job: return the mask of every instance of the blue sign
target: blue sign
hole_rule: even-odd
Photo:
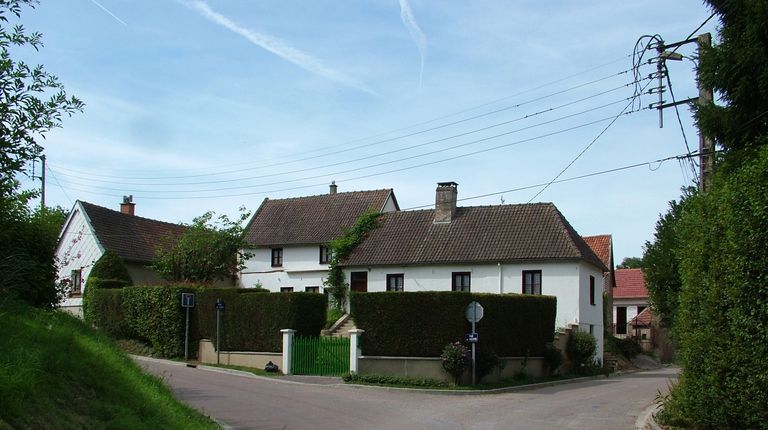
[[[225,308],[225,302],[220,299],[217,299],[216,303],[215,301],[215,308],[218,310],[224,310]]]
[[[181,298],[181,303],[182,307],[189,308],[194,307],[195,305],[195,294],[193,293],[182,293]]]
[[[478,333],[471,333],[466,335],[466,341],[470,343],[477,343],[478,341]]]

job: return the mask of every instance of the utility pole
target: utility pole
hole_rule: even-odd
[[[41,210],[45,209],[46,186],[46,156],[42,154],[41,159],[42,169],[40,178],[41,180]]]
[[[663,127],[663,116],[662,112],[664,108],[695,102],[702,106],[713,103],[713,93],[712,88],[707,88],[703,86],[698,67],[696,79],[699,93],[698,97],[690,98],[670,103],[664,103],[661,97],[661,79],[664,67],[662,66],[666,60],[681,60],[683,56],[675,53],[677,48],[683,45],[696,42],[699,54],[704,49],[711,46],[711,37],[710,33],[705,33],[694,38],[669,44],[660,43],[657,47],[658,57],[657,73],[660,81],[659,90],[659,95],[660,99],[656,107],[659,111],[659,121],[660,127]],[[699,128],[699,156],[700,166],[699,190],[702,192],[707,192],[711,184],[714,167],[713,163],[714,143],[711,137],[705,136]],[[665,50],[669,48],[674,48],[671,52]]]

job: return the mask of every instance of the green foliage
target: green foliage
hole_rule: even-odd
[[[328,307],[326,315],[326,323],[324,328],[329,328],[335,323],[344,315],[343,311],[337,308],[333,307]]]
[[[674,404],[696,428],[743,428],[768,429],[768,374],[768,283],[768,253],[765,246],[768,241],[768,151],[768,138],[762,138],[756,145],[755,158],[742,164],[739,169],[717,177],[713,189],[687,203],[680,231],[684,239],[680,252],[680,265],[683,284],[675,333],[680,349],[678,357],[683,369],[679,389],[674,392]]]
[[[642,347],[636,339],[631,337],[619,338],[612,336],[607,336],[606,339],[607,347],[611,352],[622,356],[627,359],[630,359],[643,352]]]
[[[43,429],[60,428],[83,429],[133,429],[142,428],[165,429],[214,429],[218,427],[213,421],[178,401],[160,379],[149,375],[114,345],[104,334],[92,329],[76,318],[66,313],[36,309],[8,300],[0,300],[0,429]]]
[[[194,292],[193,286],[139,287],[125,288],[121,290],[123,312],[128,330],[140,340],[149,341],[153,347],[154,353],[161,357],[173,357],[183,355],[185,318],[183,309],[180,305],[181,292]],[[104,315],[103,318],[119,318],[119,315]]]
[[[562,365],[563,359],[562,351],[555,346],[551,343],[548,343],[546,346],[543,357],[546,366],[549,374],[554,374],[561,365]]]
[[[491,374],[494,369],[498,367],[501,361],[497,354],[490,348],[484,345],[476,346],[475,364],[476,378],[479,381],[486,376]]]
[[[110,280],[119,281],[115,285],[125,284],[127,287],[133,285],[133,281],[123,260],[114,251],[107,250],[95,263],[89,274],[89,281],[91,277],[105,281]],[[106,283],[102,282],[101,285],[106,288],[121,288],[118,286],[108,287]]]
[[[579,373],[583,372],[595,363],[596,343],[596,339],[590,333],[577,330],[572,331],[567,344],[567,354],[573,365],[576,372]]]
[[[90,307],[90,314],[89,321],[115,339],[127,339],[136,337],[135,333],[128,324],[124,312],[123,295],[121,289],[106,289],[98,288],[92,290],[92,304]]]
[[[56,306],[64,296],[65,291],[57,285],[54,252],[58,239],[58,235],[65,216],[64,212],[61,208],[29,209],[30,194],[0,196],[0,296],[7,294],[22,300],[34,306],[49,308]]]
[[[423,388],[447,388],[450,386],[447,382],[429,378],[419,378],[398,376],[369,374],[364,375],[356,374],[347,374],[343,376],[344,383],[355,384],[363,384],[404,387]]]
[[[542,356],[546,343],[552,341],[555,327],[556,298],[549,296],[479,294],[459,292],[403,292],[357,293],[353,292],[351,296],[351,313],[357,327],[365,330],[365,335],[361,337],[361,347],[364,354],[371,355],[421,357],[438,357],[446,343],[463,337],[472,329],[465,317],[465,308],[472,301],[478,301],[485,308],[484,317],[477,325],[480,346],[490,348],[501,356],[522,356],[529,352],[531,356]]]
[[[639,257],[625,257],[620,264],[615,267],[618,269],[643,268],[643,258]]]
[[[242,225],[251,214],[241,207],[238,220],[231,220],[225,215],[221,215],[214,220],[215,212],[208,212],[194,219],[192,224],[186,226],[186,231],[178,237],[167,237],[165,245],[156,249],[156,256],[152,266],[165,280],[175,282],[211,283],[223,279],[234,279],[245,266],[244,261],[252,255],[243,251],[247,246]]]
[[[340,265],[349,255],[365,238],[372,229],[376,228],[378,219],[381,213],[376,211],[371,210],[364,213],[357,219],[353,227],[345,230],[342,236],[333,240],[329,245],[332,251],[332,256],[329,266],[329,271],[328,276],[325,282],[326,287],[330,292],[332,300],[332,305],[338,309],[343,309],[346,303],[348,286],[345,281],[345,277]]]
[[[221,315],[221,339],[220,343],[222,350],[277,352],[282,350],[281,329],[292,329],[297,330],[296,336],[318,336],[325,323],[327,303],[324,295],[315,293],[277,293],[273,294],[255,293],[245,289],[236,289],[212,289],[199,291],[197,297],[197,305],[192,317],[194,339],[207,338],[216,341],[216,321],[215,302],[220,297],[225,303],[225,309]]]
[[[10,19],[20,18],[23,6],[35,7],[37,0],[5,0],[0,3],[0,92],[3,96],[0,100],[0,173],[0,199],[5,199],[18,189],[18,183],[14,178],[17,174],[22,173],[26,164],[42,154],[43,148],[37,141],[53,128],[60,127],[63,113],[69,115],[82,110],[84,104],[75,97],[68,98],[62,85],[55,76],[49,73],[40,65],[33,67],[22,61],[14,60],[11,55],[12,47],[29,47],[38,50],[42,47],[42,35],[36,32],[28,33],[20,23],[8,29],[7,25]]]
[[[684,189],[679,202],[675,201],[670,201],[668,212],[660,217],[656,224],[656,229],[653,242],[645,242],[643,259],[645,263],[643,270],[649,295],[649,301],[652,309],[665,327],[674,327],[679,303],[679,296],[682,286],[679,270],[679,251],[682,239],[679,228],[687,201],[697,194],[693,188]]]
[[[461,377],[471,363],[471,358],[470,351],[461,342],[457,341],[446,345],[445,345],[440,356],[443,369],[453,377],[456,384],[458,384]]]

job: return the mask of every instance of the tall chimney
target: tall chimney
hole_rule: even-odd
[[[329,189],[330,187],[329,194],[336,194],[337,192],[337,186],[334,181],[331,182]]]
[[[120,206],[120,209],[121,213],[133,216],[135,213],[135,203],[133,203],[133,199],[132,195],[128,195],[130,196],[123,196],[123,201]]]
[[[454,182],[439,182],[436,191],[436,201],[435,206],[434,223],[450,223],[456,211],[457,191],[458,184]]]

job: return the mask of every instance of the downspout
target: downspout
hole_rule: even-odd
[[[499,285],[499,294],[503,294],[504,292],[503,287],[502,270],[502,266],[500,262],[497,263],[498,267],[498,275],[499,281],[498,279]]]

